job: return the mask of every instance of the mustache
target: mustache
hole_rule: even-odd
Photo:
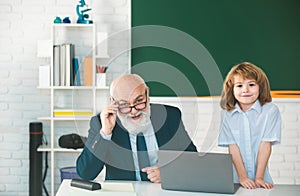
[[[130,113],[125,116],[128,118],[130,118],[138,116],[141,114],[146,114],[146,112],[140,111],[135,114],[132,114]]]

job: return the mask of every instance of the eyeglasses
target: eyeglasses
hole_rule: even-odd
[[[139,99],[135,104],[131,106],[127,103],[123,104],[118,104],[119,106],[118,108],[121,113],[126,114],[130,113],[132,110],[133,107],[134,109],[139,111],[145,109],[147,105],[147,89],[145,92],[145,96],[146,100],[145,101],[141,101],[140,103]],[[116,101],[112,96],[112,98],[114,102],[119,102],[117,101]]]

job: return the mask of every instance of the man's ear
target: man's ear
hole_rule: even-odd
[[[147,96],[147,99],[150,100],[150,89],[147,85],[146,89],[148,98]]]
[[[114,102],[113,98],[114,97],[110,96],[109,100],[112,105]]]

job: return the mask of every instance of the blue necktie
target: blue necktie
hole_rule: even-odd
[[[138,160],[140,171],[141,180],[144,181],[149,181],[149,179],[147,177],[147,173],[141,171],[142,168],[149,167],[150,165],[149,157],[148,155],[147,148],[146,144],[145,139],[142,133],[139,133],[137,136],[137,152]]]

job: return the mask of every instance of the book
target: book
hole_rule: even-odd
[[[71,55],[71,44],[69,43],[64,44],[65,46],[65,86],[72,86],[70,85],[71,77],[71,61],[70,63]]]
[[[65,43],[60,45],[55,45],[53,50],[54,54],[53,61],[53,76],[54,74],[53,85],[56,86],[74,86],[75,80],[74,62],[75,52],[75,48],[74,44],[69,43]]]
[[[65,58],[64,62],[65,62],[64,66],[65,74],[65,86],[74,86],[74,74],[73,65],[74,53],[75,53],[74,49],[74,45],[70,43],[65,43],[64,45],[63,43],[64,49],[65,51],[63,52],[65,56],[62,58]]]
[[[74,44],[71,44],[70,49],[70,86],[74,86],[75,84],[75,71],[74,64],[75,52],[75,48]]]
[[[79,63],[78,58],[74,58],[74,69],[75,81],[75,85],[77,86],[81,86],[80,72],[79,67]]]
[[[92,86],[93,84],[93,72],[92,61],[92,57],[85,57],[84,60],[84,85],[87,86]]]
[[[89,117],[93,115],[93,111],[88,109],[54,109],[53,114],[54,117],[76,117],[74,116],[79,117]]]
[[[60,68],[61,70],[60,65],[60,47],[62,46],[58,45],[54,45],[53,48],[53,86],[60,86],[61,83],[60,79],[61,81]]]
[[[64,44],[63,43],[60,47],[60,78],[61,76],[60,82],[60,86],[65,86],[66,84],[66,73],[65,75],[66,71],[66,45]]]
[[[74,49],[74,45],[70,43],[66,43],[64,44],[63,44],[65,48],[65,57],[64,55],[65,61],[65,86],[74,86],[74,71],[73,67],[74,67],[73,63],[74,53],[75,53]]]

